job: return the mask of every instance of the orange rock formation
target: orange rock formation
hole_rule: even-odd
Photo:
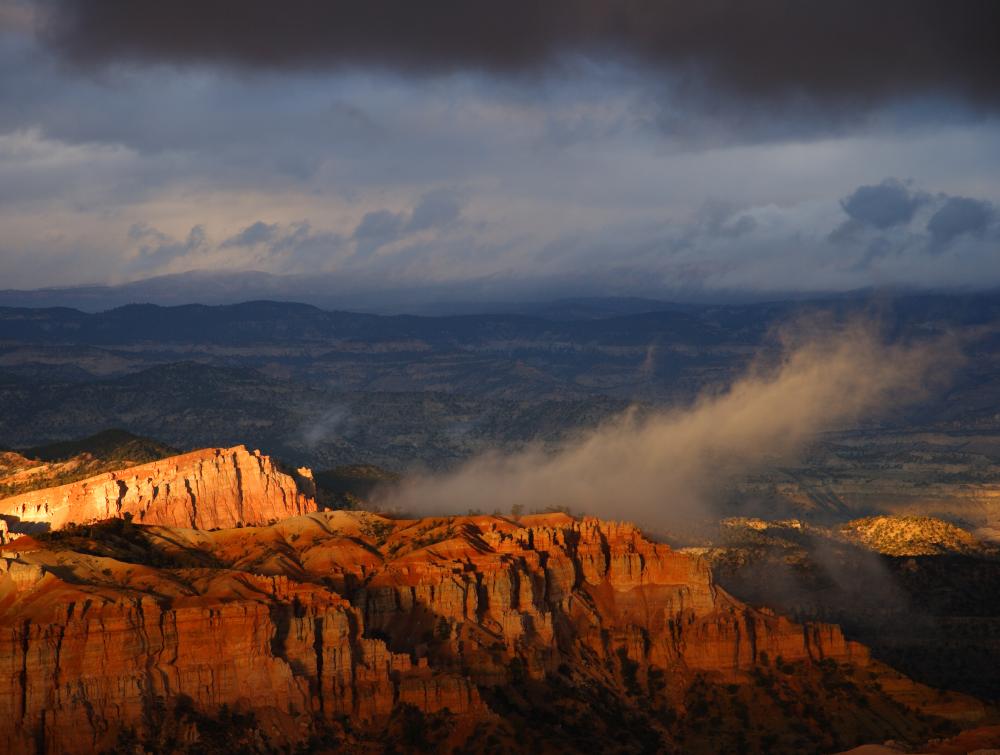
[[[865,648],[846,640],[836,626],[802,625],[743,604],[715,586],[705,563],[645,539],[633,525],[555,515],[525,516],[519,521],[487,516],[395,521],[362,512],[320,512],[288,519],[266,527],[206,531],[113,523],[41,539],[21,538],[0,549],[0,750],[13,753],[98,751],[114,744],[127,730],[149,738],[152,728],[183,720],[179,703],[208,715],[224,706],[254,712],[261,737],[274,746],[299,744],[322,724],[348,718],[354,731],[377,731],[409,704],[425,714],[444,713],[456,721],[449,735],[454,744],[501,722],[506,708],[496,691],[565,676],[579,689],[604,691],[628,710],[659,708],[685,712],[684,690],[703,673],[721,683],[744,685],[766,657],[813,668],[823,660],[873,669]],[[183,466],[231,482],[251,464],[266,482],[277,477],[264,458],[235,449],[188,456]],[[150,483],[133,482],[122,508],[170,519],[160,502],[173,493],[140,494]],[[268,493],[266,486],[253,493],[287,505],[303,505],[287,486]],[[248,493],[242,510],[211,503],[212,516],[246,517]],[[196,503],[175,516],[186,523],[207,515],[196,494]],[[662,727],[663,742],[671,742],[669,727]],[[170,480],[190,479],[178,470]],[[255,515],[274,515],[257,505]]]
[[[99,475],[69,484],[21,494],[0,501],[0,514],[21,522],[47,525],[56,530],[70,523],[82,523],[131,514],[137,522],[195,528],[232,527],[238,524],[259,524],[316,510],[314,485],[309,470],[300,470],[294,478],[278,470],[270,459],[258,451],[250,452],[242,445],[226,449],[206,449]]]

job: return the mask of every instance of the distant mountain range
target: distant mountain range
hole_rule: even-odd
[[[35,289],[0,289],[0,307],[66,307],[94,313],[130,304],[152,304],[174,306],[195,303],[210,305],[233,304],[257,300],[300,302],[325,309],[386,314],[409,314],[433,316],[472,314],[520,314],[555,319],[595,319],[658,311],[695,309],[707,305],[751,304],[778,301],[850,300],[871,298],[873,291],[824,292],[759,292],[650,287],[648,291],[610,293],[595,290],[593,281],[565,279],[532,281],[490,278],[454,283],[426,284],[404,288],[387,287],[383,282],[348,282],[332,272],[309,275],[278,275],[257,271],[203,270],[164,275],[118,284],[95,284]]]
[[[679,306],[660,299],[629,296],[617,297],[596,297],[556,283],[550,290],[544,286],[512,287],[522,292],[517,296],[509,297],[510,287],[487,281],[396,290],[345,284],[335,275],[278,275],[253,271],[189,271],[114,285],[100,284],[25,290],[0,290],[0,306],[21,307],[68,307],[90,312],[102,311],[130,304],[143,303],[173,306],[196,302],[209,305],[231,304],[262,299],[301,302],[324,308],[393,314],[401,313],[435,315],[490,313],[538,314],[561,319],[585,319],[667,309]],[[549,291],[559,291],[556,301]]]

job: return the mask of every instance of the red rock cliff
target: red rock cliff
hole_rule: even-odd
[[[17,495],[0,501],[0,515],[6,515],[20,522],[48,524],[54,530],[72,522],[82,523],[131,514],[137,522],[195,528],[232,527],[238,524],[259,524],[316,510],[314,485],[309,470],[300,470],[295,478],[278,470],[269,457],[241,446],[226,449],[205,449],[59,486]]]
[[[142,733],[184,720],[178,703],[208,715],[224,706],[253,711],[265,741],[281,746],[299,743],[319,726],[345,718],[374,738],[407,703],[427,715],[445,711],[456,720],[449,737],[462,739],[483,726],[502,727],[510,704],[498,691],[566,676],[580,690],[601,690],[625,710],[657,707],[685,712],[684,691],[700,673],[724,683],[746,684],[765,655],[809,668],[826,659],[858,668],[869,666],[868,652],[828,625],[801,625],[744,605],[715,586],[705,563],[645,539],[633,525],[555,515],[522,518],[472,517],[395,521],[364,513],[326,512],[291,518],[270,526],[206,532],[114,522],[38,542],[24,536],[0,549],[0,750],[8,753],[101,751],[130,729]],[[239,450],[199,457],[202,466],[233,452],[262,467],[264,459]],[[190,724],[181,733],[197,745],[197,734]]]

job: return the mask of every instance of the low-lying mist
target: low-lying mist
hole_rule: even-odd
[[[512,454],[487,453],[446,474],[411,476],[376,502],[382,507],[425,514],[507,511],[517,504],[527,511],[566,506],[574,511],[608,518],[632,520],[649,528],[685,529],[712,517],[713,505],[726,485],[756,469],[795,458],[818,433],[846,428],[918,399],[958,361],[958,351],[951,339],[905,343],[887,343],[873,323],[834,324],[812,320],[785,326],[776,336],[777,349],[754,360],[744,375],[721,391],[705,393],[689,407],[642,414],[632,409],[553,453],[534,447]]]

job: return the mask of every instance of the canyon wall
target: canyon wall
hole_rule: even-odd
[[[405,703],[428,715],[445,711],[468,728],[500,717],[483,696],[521,679],[542,681],[569,668],[580,684],[601,685],[624,699],[627,685],[642,684],[644,697],[684,709],[649,681],[666,676],[669,688],[683,689],[697,673],[738,684],[767,656],[813,665],[827,659],[861,668],[870,663],[866,650],[826,624],[801,625],[742,604],[714,585],[705,563],[645,539],[633,525],[555,515],[525,517],[520,521],[484,516],[395,522],[362,512],[323,512],[289,519],[270,526],[203,532],[117,523],[104,538],[99,524],[85,540],[19,538],[0,551],[0,750],[13,753],[98,751],[113,745],[125,730],[144,732],[177,718],[177,702],[208,714],[224,705],[254,712],[262,736],[273,745],[297,744],[321,722],[348,718],[356,730],[375,729]],[[148,564],[124,551],[137,539],[145,543]],[[182,566],[209,557],[214,568]]]
[[[0,516],[6,516],[11,530],[17,531],[20,524],[25,531],[32,525],[58,529],[70,523],[84,523],[130,514],[136,522],[194,528],[233,527],[239,524],[264,524],[272,520],[315,511],[315,487],[309,470],[301,469],[293,476],[280,471],[268,456],[241,446],[225,449],[205,449],[92,477],[64,485],[26,493],[0,500]]]

